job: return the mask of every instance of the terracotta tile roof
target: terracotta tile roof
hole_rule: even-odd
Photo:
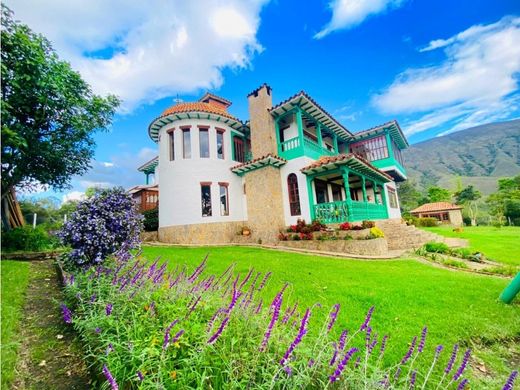
[[[399,141],[401,141],[403,147],[408,147],[409,145],[405,135],[404,134],[397,121],[398,120],[393,120],[374,127],[361,131],[354,133],[353,138],[355,140],[361,138],[366,135],[370,135],[386,128],[391,128],[391,134]]]
[[[177,104],[168,108],[162,113],[160,117],[163,117],[168,115],[177,113],[196,112],[204,112],[211,113],[223,116],[234,120],[239,121],[239,120],[231,115],[222,107],[217,106],[209,103],[199,102],[187,102]]]
[[[199,102],[203,102],[208,99],[212,99],[224,103],[228,106],[232,105],[232,102],[222,97],[209,92],[206,92],[199,100]]]
[[[129,192],[127,193],[133,194],[143,190],[158,192],[159,190],[158,184],[154,184],[152,185],[138,185],[131,188],[127,190]]]
[[[420,213],[431,212],[451,210],[456,210],[464,208],[462,206],[453,204],[449,202],[433,202],[435,203],[430,203],[424,204],[411,211],[411,213]]]
[[[349,161],[355,161],[360,163],[369,169],[373,171],[379,175],[385,177],[391,181],[393,179],[391,176],[375,167],[366,160],[360,156],[353,153],[347,154],[341,154],[334,156],[323,156],[314,162],[300,170],[304,173],[307,171],[324,166],[335,163],[346,163]]]

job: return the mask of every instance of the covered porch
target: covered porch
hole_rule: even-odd
[[[384,188],[384,184],[391,181],[391,177],[374,167],[364,160],[352,154],[329,157],[324,157],[301,170],[307,177],[307,188],[309,196],[311,217],[327,224],[368,220],[384,219],[388,218],[387,201]]]

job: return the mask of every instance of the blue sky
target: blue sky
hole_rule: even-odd
[[[359,131],[396,118],[412,143],[484,123],[520,117],[518,84],[520,71],[520,3],[516,1],[482,1],[346,0],[305,2],[288,0],[242,0],[152,1],[102,0],[80,1],[50,0],[44,3],[33,0],[7,1],[18,19],[50,38],[61,57],[71,62],[98,93],[116,93],[125,100],[110,132],[98,134],[96,154],[92,170],[82,177],[74,178],[71,190],[54,195],[61,197],[69,193],[76,196],[92,185],[122,185],[126,187],[142,183],[143,178],[135,169],[143,162],[154,156],[156,146],[147,136],[147,125],[178,97],[185,101],[197,100],[207,89],[234,102],[229,112],[244,120],[248,118],[246,94],[264,82],[272,86],[275,104],[303,89],[353,132]],[[39,195],[55,194],[49,190]]]

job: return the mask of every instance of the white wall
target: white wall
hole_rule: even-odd
[[[300,169],[316,161],[307,157],[300,157],[295,159],[290,160],[280,168],[284,215],[286,225],[294,225],[299,218],[304,219],[307,223],[311,223],[311,217],[308,192],[307,187],[307,176],[300,172]],[[289,203],[289,199],[287,179],[290,173],[295,173],[297,177],[300,202],[301,214],[300,216],[291,216]]]
[[[205,120],[185,120],[177,121],[165,126],[160,130],[159,153],[159,164],[160,168],[158,176],[160,184],[159,227],[192,224],[218,222],[242,221],[247,218],[243,190],[243,179],[231,171],[231,167],[240,163],[231,160],[231,129],[220,122]],[[212,217],[202,217],[201,206],[201,182],[211,182]],[[210,158],[199,158],[199,133],[198,125],[210,126],[209,132]],[[229,197],[229,216],[220,216],[219,189],[219,182],[229,183],[228,189]],[[191,126],[191,159],[183,159],[181,126]],[[216,133],[215,126],[226,130],[224,134],[224,159],[217,159]],[[175,160],[169,161],[169,136],[166,131],[174,127]]]
[[[384,187],[385,187],[385,191],[386,199],[387,204],[388,216],[390,219],[395,218],[401,218],[400,205],[395,182],[391,181],[393,182],[386,183]],[[397,208],[392,208],[391,209],[389,200],[388,189],[389,187],[393,189],[394,189],[396,195],[397,201]]]
[[[290,140],[288,139],[294,138],[298,136],[298,127],[296,122],[295,121],[291,121],[289,127],[283,130],[284,138],[285,141]]]

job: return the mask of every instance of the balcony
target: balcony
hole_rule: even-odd
[[[303,156],[306,156],[316,160],[325,155],[330,157],[337,154],[327,149],[322,147],[313,141],[303,136],[303,146],[301,142],[301,138],[295,137],[280,143],[279,148],[279,154],[281,158],[287,159],[291,159]]]
[[[367,220],[384,219],[388,218],[386,205],[367,202],[353,201],[349,202],[345,201],[338,201],[333,202],[314,204],[314,217],[324,223],[328,223],[326,224]]]

